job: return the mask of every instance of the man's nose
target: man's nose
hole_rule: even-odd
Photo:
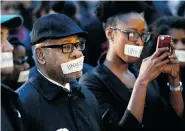
[[[185,46],[182,42],[182,41],[179,40],[176,44],[175,47],[175,49],[180,50],[185,50]]]
[[[70,56],[70,57],[74,59],[75,58],[79,58],[83,56],[82,51],[78,50],[75,46],[74,49]]]

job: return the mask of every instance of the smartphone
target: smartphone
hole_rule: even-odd
[[[170,47],[171,40],[171,36],[167,35],[161,35],[158,37],[157,44],[157,48],[158,48],[168,47],[170,50],[171,45]]]

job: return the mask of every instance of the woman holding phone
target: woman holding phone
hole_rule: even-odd
[[[169,48],[164,47],[156,50],[151,56],[144,59],[139,72],[132,65],[140,56],[144,43],[149,40],[151,33],[147,32],[147,26],[145,21],[140,13],[144,11],[145,5],[141,4],[141,2],[123,2],[109,1],[107,2],[101,2],[96,11],[97,16],[103,24],[106,36],[109,42],[109,50],[100,60],[97,67],[82,76],[80,80],[80,84],[84,85],[90,89],[95,95],[100,106],[100,111],[105,129],[108,131],[137,128],[149,129],[180,128],[180,118],[184,109],[183,101],[181,92],[172,92],[172,98],[169,104],[159,94],[159,89],[157,83],[153,80],[162,72],[167,72],[171,76],[170,85],[175,87],[179,85],[178,66],[176,63],[176,58],[169,52]],[[174,67],[172,71],[169,67],[172,63]],[[173,101],[179,101],[176,103]],[[173,107],[179,107],[177,109]]]

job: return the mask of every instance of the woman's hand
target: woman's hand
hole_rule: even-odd
[[[141,66],[139,75],[138,79],[139,79],[146,84],[147,84],[157,77],[163,70],[163,66],[169,63],[170,62],[169,55],[170,55],[169,48],[163,47],[165,48],[159,48],[155,51],[153,55],[147,58],[143,59]]]
[[[169,57],[170,61],[169,63],[163,66],[162,71],[163,72],[168,74],[168,76],[170,84],[171,85],[175,87],[179,85],[180,79],[179,72],[180,74],[180,65],[178,60],[176,56],[175,55],[175,49],[173,45],[171,43],[172,53]]]
[[[168,73],[169,75],[169,77],[175,78],[179,76],[180,68],[179,62],[176,56],[175,55],[175,49],[173,45],[171,45],[172,51],[172,53],[169,57],[170,61],[169,64],[163,66],[163,69],[162,69],[164,73]]]

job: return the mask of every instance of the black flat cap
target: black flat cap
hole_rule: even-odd
[[[45,16],[44,16],[37,19],[33,26],[31,38],[32,45],[34,45],[47,39],[53,39],[62,38],[73,35],[78,35],[81,37],[87,37],[87,32],[83,31],[72,19],[67,16],[63,14],[50,14]]]

